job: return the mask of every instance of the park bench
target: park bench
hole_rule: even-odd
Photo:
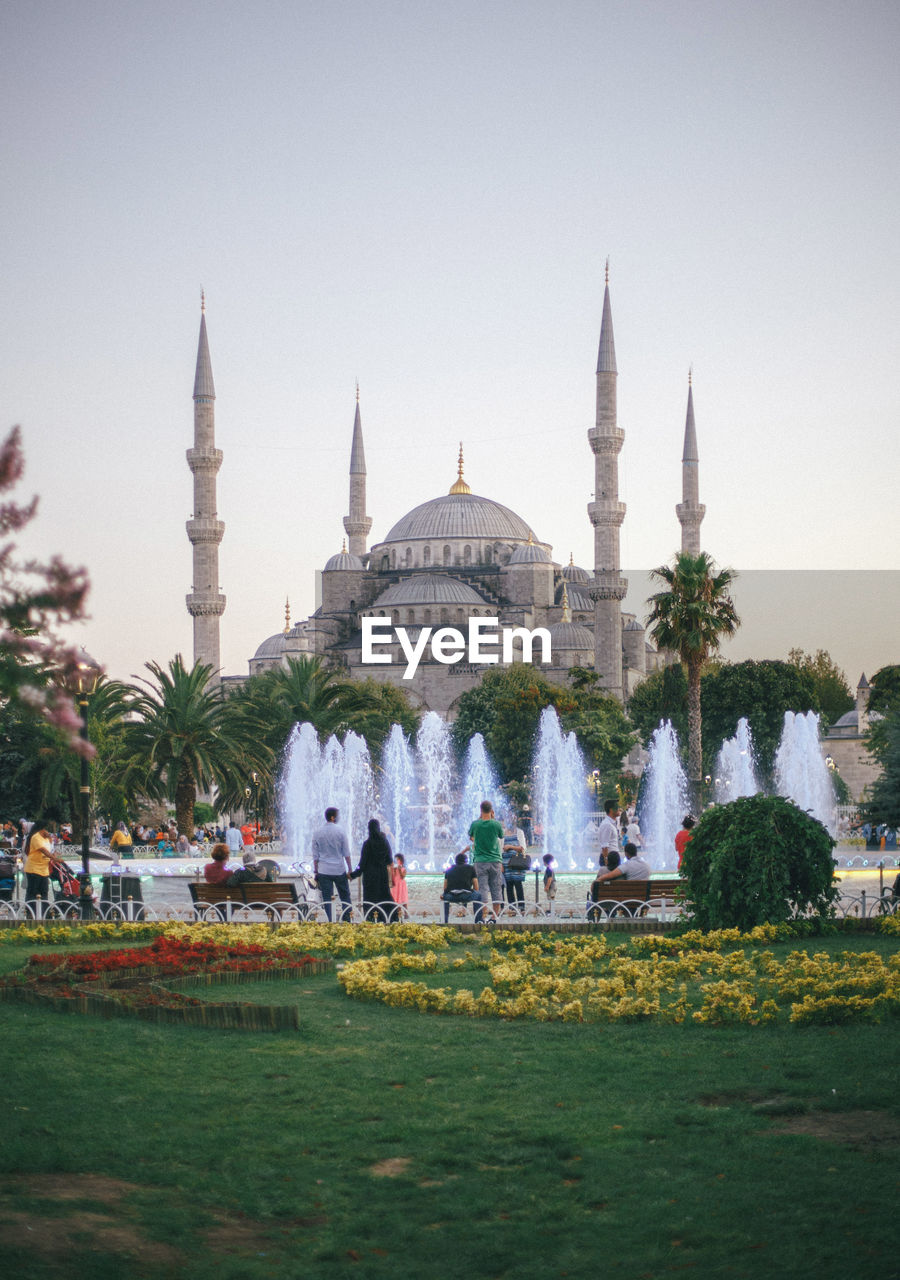
[[[234,908],[263,906],[269,916],[277,914],[289,907],[305,908],[306,904],[299,898],[295,884],[290,881],[264,882],[248,882],[232,885],[217,885],[199,881],[188,884],[195,912],[200,915],[208,908],[215,908],[221,918],[230,919]]]
[[[599,890],[600,895],[596,903],[588,902],[587,909],[589,914],[596,909],[599,916],[612,914],[606,904],[624,904],[636,915],[646,914],[648,908],[642,904],[665,901],[673,906],[683,889],[683,882],[679,879],[630,880],[620,877],[602,883]]]

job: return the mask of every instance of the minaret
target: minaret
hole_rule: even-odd
[[[699,460],[696,436],[692,390],[692,372],[689,371],[689,382],[682,464],[682,478],[683,498],[681,503],[676,505],[676,515],[682,527],[681,552],[696,556],[700,554],[700,526],[705,514],[705,506],[699,502]]]
[[[617,373],[608,279],[609,265],[607,259],[605,288],[597,369],[596,424],[587,434],[595,459],[594,501],[588,505],[588,513],[594,528],[594,578],[590,587],[590,596],[595,603],[594,618],[594,663],[604,689],[623,702],[625,693],[623,677],[621,602],[626,593],[627,583],[620,575],[620,555],[619,532],[627,508],[618,498],[618,455],[624,443],[624,431],[617,426]]]
[[[215,394],[205,320],[205,295],[201,295],[200,331],[193,397],[194,403],[194,446],[186,452],[187,461],[194,478],[194,513],[186,525],[188,537],[193,547],[193,587],[186,599],[188,612],[193,617],[194,639],[194,662],[212,666],[216,682],[220,673],[220,650],[219,619],[225,609],[226,599],[219,590],[218,549],[224,534],[224,522],[217,520],[216,477],[222,462],[222,452],[215,447],[214,414]]]
[[[356,406],[351,449],[350,472],[349,513],[343,520],[343,525],[348,536],[350,553],[361,558],[366,555],[366,539],[372,525],[372,519],[366,515],[366,470],[359,401],[359,386],[357,382],[356,393]]]

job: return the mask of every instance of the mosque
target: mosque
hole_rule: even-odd
[[[556,562],[552,548],[518,514],[491,498],[473,493],[465,478],[462,445],[455,477],[447,493],[428,499],[398,519],[379,542],[367,542],[373,522],[367,507],[365,450],[358,390],[350,449],[348,511],[344,517],[345,545],[323,565],[318,605],[313,615],[292,626],[287,608],[284,630],[263,640],[249,662],[250,675],[275,667],[293,657],[319,655],[356,677],[396,683],[421,710],[434,710],[452,721],[461,695],[478,684],[490,665],[472,659],[472,651],[442,652],[434,633],[448,627],[464,634],[494,625],[510,631],[512,661],[532,659],[549,680],[564,684],[573,665],[595,669],[604,688],[624,703],[637,683],[667,660],[650,645],[641,622],[621,608],[627,586],[620,567],[619,532],[626,513],[618,492],[618,457],[625,440],[617,421],[617,369],[607,266],[596,375],[596,419],[586,436],[594,458],[594,498],[586,510],[594,531],[593,569]],[[214,417],[215,395],[203,305],[194,389],[194,445],[186,454],[194,480],[194,512],[186,527],[193,550],[193,589],[185,600],[194,625],[194,659],[220,669],[219,626],[226,602],[218,583],[218,549],[225,531],[216,507],[216,478],[223,454],[215,445]],[[698,554],[704,507],[699,501],[698,459],[692,390],[689,380],[682,464],[682,500],[675,508],[682,530],[682,550]],[[398,628],[408,646],[421,645],[422,655],[410,679]],[[528,635],[542,631],[550,637],[530,651]],[[367,635],[380,636],[376,659]],[[222,677],[237,684],[248,677]]]

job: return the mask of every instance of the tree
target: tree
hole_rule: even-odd
[[[703,814],[683,855],[681,869],[687,899],[691,902],[692,922],[704,929],[735,928],[746,930],[763,923],[776,923],[811,912],[820,916],[832,915],[837,891],[833,883],[833,840],[823,825],[782,797],[758,795],[712,807]]]
[[[702,725],[700,691],[701,672],[708,657],[717,650],[723,638],[733,635],[740,623],[729,591],[737,575],[730,569],[716,570],[713,562],[704,551],[695,556],[683,551],[677,555],[672,566],[663,566],[651,572],[651,577],[664,584],[667,590],[656,593],[648,601],[652,608],[647,620],[651,627],[651,635],[658,647],[677,652],[686,670],[688,690],[688,772],[695,794],[699,794],[702,772]]]
[[[889,748],[888,739],[888,721],[894,714],[900,714],[900,665],[894,664],[879,669],[872,678],[868,702],[869,722],[868,745],[871,752],[875,757],[883,762],[885,754]]]
[[[212,668],[199,662],[188,671],[179,653],[165,669],[153,662],[145,664],[153,680],[140,682],[143,687],[135,690],[134,707],[140,719],[127,728],[127,741],[130,755],[129,780],[153,798],[174,800],[178,832],[191,833],[197,791],[217,787],[225,803],[242,804],[248,773],[270,763],[269,752],[249,718],[237,716],[218,684],[211,684]]]
[[[368,677],[366,680],[349,682],[367,703],[371,698],[371,708],[367,708],[362,718],[365,725],[364,735],[371,747],[380,747],[388,735],[393,724],[398,723],[407,737],[415,737],[421,721],[421,713],[413,706],[404,690],[391,682],[380,682]]]
[[[37,716],[60,731],[72,750],[91,756],[94,750],[80,738],[81,720],[73,703],[63,687],[66,678],[77,667],[80,655],[76,649],[64,643],[57,633],[57,627],[83,618],[88,585],[86,570],[70,568],[57,556],[44,563],[33,560],[19,560],[16,542],[0,542],[0,706],[5,716],[21,713]],[[15,427],[0,447],[0,497],[15,487],[24,473],[24,462],[19,427]],[[0,540],[25,528],[35,517],[38,501],[35,496],[26,507],[11,499],[0,502]]]
[[[734,736],[739,719],[746,718],[749,722],[759,768],[765,778],[771,773],[775,753],[782,733],[785,712],[791,710],[800,713],[819,709],[811,673],[802,671],[794,664],[778,660],[749,661],[721,665],[703,674],[701,685],[701,703],[704,731],[706,772],[714,772],[716,754],[725,740]]]
[[[880,723],[879,755],[882,771],[872,786],[866,808],[866,817],[871,822],[895,828],[900,827],[900,710],[890,712]]]
[[[599,673],[585,668],[573,667],[569,673],[569,682],[574,695],[575,707],[563,714],[563,727],[568,731],[574,731],[592,769],[598,769],[608,788],[621,772],[622,761],[637,741],[638,735],[634,732],[618,700],[601,690]]]
[[[813,655],[793,647],[789,652],[789,660],[801,673],[811,678],[817,707],[825,728],[832,725],[854,706],[854,699],[848,686],[845,674],[837,665],[827,651],[820,649]]]
[[[652,734],[662,721],[669,720],[678,734],[680,743],[687,743],[687,682],[682,663],[676,663],[662,668],[652,673],[635,688],[629,698],[627,706],[628,716],[643,745],[647,745]]]
[[[547,706],[554,705],[561,716],[576,710],[576,703],[571,691],[551,683],[531,664],[517,663],[507,667],[492,669],[485,674],[480,685],[462,695],[458,705],[458,713],[451,730],[456,751],[462,755],[473,733],[481,733],[504,783],[524,780],[530,768],[541,711]]]
[[[126,786],[128,771],[127,720],[132,708],[132,692],[126,684],[101,678],[89,700],[87,711],[88,738],[96,750],[90,773],[91,790],[89,812],[103,815],[115,823],[126,818],[131,797]],[[41,808],[46,814],[64,814],[72,821],[74,841],[79,842],[81,834],[80,766],[68,743],[57,734],[44,748],[41,793]]]

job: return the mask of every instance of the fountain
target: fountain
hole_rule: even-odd
[[[648,750],[648,763],[644,772],[639,810],[639,823],[644,842],[644,856],[655,870],[675,867],[677,860],[674,839],[689,808],[687,779],[680,761],[677,733],[668,719],[659,725],[652,735]]]
[[[835,798],[832,780],[820,745],[819,734],[819,715],[813,712],[797,713],[786,711],[781,738],[776,754],[774,769],[776,793],[788,799],[820,821],[834,834],[835,830]]]
[[[475,733],[469,742],[463,764],[462,775],[463,782],[460,801],[456,814],[456,827],[458,848],[462,848],[468,839],[468,831],[472,821],[479,816],[481,801],[490,800],[500,821],[505,822],[509,815],[509,805],[501,790],[481,733]]]
[[[588,799],[586,785],[586,765],[574,732],[564,735],[555,707],[547,706],[541,712],[537,743],[533,764],[534,787],[532,797],[536,823],[542,825],[544,834],[544,850],[553,856],[563,870],[572,870],[584,863],[584,835],[588,814]]]
[[[393,847],[399,851],[406,851],[412,847],[414,825],[410,808],[413,795],[417,794],[413,753],[408,740],[400,725],[394,724],[383,749],[381,759],[380,792],[381,810],[384,816],[383,826],[386,830]]]
[[[743,797],[755,795],[760,789],[756,778],[754,753],[750,728],[746,717],[740,717],[735,736],[723,742],[716,761],[715,796],[716,802],[721,804]]]
[[[441,865],[450,849],[452,805],[453,795],[451,787],[452,759],[452,746],[448,727],[438,713],[430,710],[423,718],[416,739],[418,772],[420,780],[418,790],[420,801],[415,807],[418,812],[416,843],[423,844],[424,869],[435,870],[438,845],[442,848]],[[410,860],[407,855],[407,865],[415,871],[417,859]]]
[[[314,727],[308,723],[296,724],[288,740],[279,787],[280,808],[285,836],[285,850],[293,862],[308,861],[312,834],[324,822],[324,809],[329,806],[337,807],[352,850],[358,850],[366,836],[366,824],[373,811],[374,794],[371,762],[365,740],[352,731],[347,733],[343,745],[334,735],[321,747]]]

